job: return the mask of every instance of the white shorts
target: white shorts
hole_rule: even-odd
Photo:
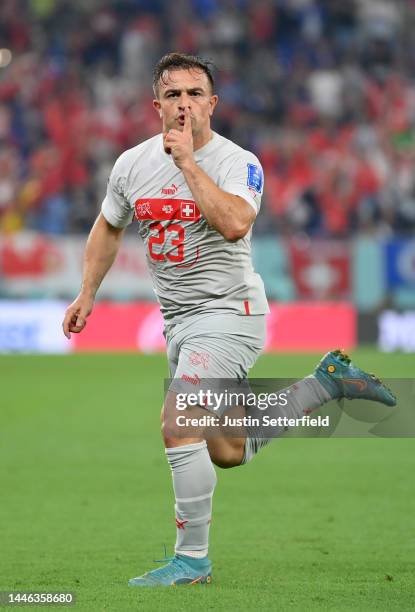
[[[265,341],[266,325],[265,315],[241,315],[231,312],[219,312],[195,315],[173,325],[166,327],[165,334],[167,342],[167,352],[171,382],[168,388],[173,391],[182,392],[186,386],[188,391],[199,389],[202,379],[214,379],[219,380],[230,379],[241,382],[245,380],[251,367],[254,365],[264,346]]]

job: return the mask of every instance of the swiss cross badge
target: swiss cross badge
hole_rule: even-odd
[[[196,217],[196,207],[194,202],[181,202],[180,208],[181,214],[181,218],[184,219],[195,219]]]

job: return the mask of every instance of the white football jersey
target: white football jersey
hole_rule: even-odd
[[[251,231],[239,241],[230,243],[204,219],[180,169],[175,165],[171,155],[164,151],[162,133],[121,154],[115,164],[108,182],[107,193],[102,205],[102,213],[110,224],[119,228],[127,226],[134,218],[138,221],[138,230],[146,246],[147,261],[153,281],[154,289],[166,321],[179,320],[195,313],[221,310],[249,314],[263,314],[269,311],[262,280],[253,270],[251,254]],[[195,161],[222,190],[244,198],[258,213],[263,189],[263,173],[259,161],[253,154],[212,131],[212,139],[194,154]]]

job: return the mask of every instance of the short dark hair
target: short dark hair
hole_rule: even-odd
[[[212,92],[214,91],[214,80],[212,72],[214,68],[213,62],[204,59],[200,57],[176,52],[172,52],[163,56],[154,68],[153,75],[153,89],[156,96],[158,96],[159,90],[159,82],[163,79],[163,75],[166,70],[174,70],[185,69],[189,70],[194,69],[202,71],[206,74],[210,84]]]

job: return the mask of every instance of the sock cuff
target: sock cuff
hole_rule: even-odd
[[[207,557],[208,553],[208,548],[204,548],[200,550],[183,550],[175,549],[175,554],[183,558],[190,565],[196,569],[206,564],[209,564],[209,561]]]
[[[207,448],[207,445],[205,439],[202,442],[185,445],[179,446],[180,447],[165,448],[165,454],[168,456],[172,456],[189,452],[193,452]]]
[[[328,402],[336,396],[336,391],[337,391],[335,383],[332,382],[329,377],[322,376],[321,378],[317,378],[314,374],[307,376],[304,380],[310,385],[311,385],[313,390],[317,395],[322,404]],[[322,383],[326,381],[327,387]]]

